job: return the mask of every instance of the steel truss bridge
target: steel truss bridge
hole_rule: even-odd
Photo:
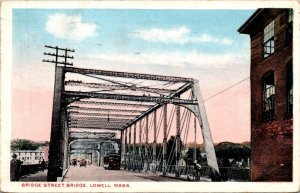
[[[54,96],[50,145],[49,150],[48,181],[57,181],[57,177],[61,177],[63,173],[69,166],[72,154],[81,153],[91,154],[93,164],[101,166],[101,157],[108,153],[104,151],[105,147],[110,147],[110,151],[120,154],[124,168],[129,171],[142,170],[148,170],[150,164],[156,166],[154,172],[159,170],[164,175],[168,175],[168,169],[170,165],[167,154],[167,141],[172,132],[175,137],[174,156],[176,161],[174,167],[178,171],[182,145],[186,140],[189,130],[193,133],[195,144],[197,140],[197,130],[201,130],[208,166],[215,172],[219,173],[219,171],[212,138],[198,81],[191,78],[135,73],[76,68],[56,63]],[[163,146],[159,153],[157,147],[159,143]],[[109,144],[117,144],[117,148],[112,148]],[[196,152],[194,151],[194,160],[196,160]]]

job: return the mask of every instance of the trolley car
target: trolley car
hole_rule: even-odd
[[[104,156],[103,160],[104,164],[104,168],[109,170],[111,169],[115,169],[119,170],[121,165],[121,156],[117,154],[111,154]]]

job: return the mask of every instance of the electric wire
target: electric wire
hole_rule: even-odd
[[[251,77],[248,77],[234,84],[219,92],[211,96],[204,100],[204,102],[206,102],[211,99],[219,95],[232,88],[245,81],[249,79]]]

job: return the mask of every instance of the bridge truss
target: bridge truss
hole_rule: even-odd
[[[119,153],[124,164],[124,169],[135,170],[148,169],[150,164],[160,165],[162,174],[166,176],[168,172],[167,141],[171,127],[175,127],[175,141],[174,154],[176,162],[175,166],[178,170],[181,151],[180,143],[183,135],[183,126],[192,127],[182,120],[185,113],[193,114],[195,118],[193,133],[197,133],[196,124],[201,130],[208,165],[219,174],[217,162],[210,130],[198,82],[194,79],[188,78],[147,74],[86,69],[71,67],[57,63],[55,71],[55,82],[52,121],[49,155],[48,181],[56,181],[68,167],[71,153],[78,152],[84,148],[90,152],[97,151],[99,164],[101,144],[112,141],[119,143]],[[83,145],[75,146],[77,142],[98,144],[98,146],[87,147]],[[162,138],[162,152],[157,151],[158,138]],[[168,114],[176,118],[174,125]],[[170,110],[173,106],[174,111],[170,114]],[[189,112],[182,113],[182,109]],[[194,151],[194,160],[196,155]]]

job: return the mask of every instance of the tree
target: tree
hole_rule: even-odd
[[[216,147],[215,145],[216,156],[219,158],[227,158],[225,159],[233,158],[237,158],[250,157],[251,151],[252,150],[248,147],[242,144],[235,143],[229,142],[221,142],[223,143],[219,143]]]
[[[15,139],[11,141],[11,149],[12,151],[19,150],[36,150],[39,146],[39,144],[33,141],[25,139]]]
[[[168,165],[175,165],[176,161],[175,156],[176,158],[175,152],[176,154],[176,140],[175,136],[171,136],[169,140],[167,142],[167,161]],[[180,151],[178,152],[181,152],[182,146],[183,148],[182,142],[180,139],[180,146],[179,144]]]
[[[193,161],[194,148],[189,147],[187,152],[186,153],[185,162],[186,160],[187,165],[192,165],[194,160]],[[196,149],[196,154],[197,162],[199,163],[202,157],[201,158],[201,153],[199,148]]]

